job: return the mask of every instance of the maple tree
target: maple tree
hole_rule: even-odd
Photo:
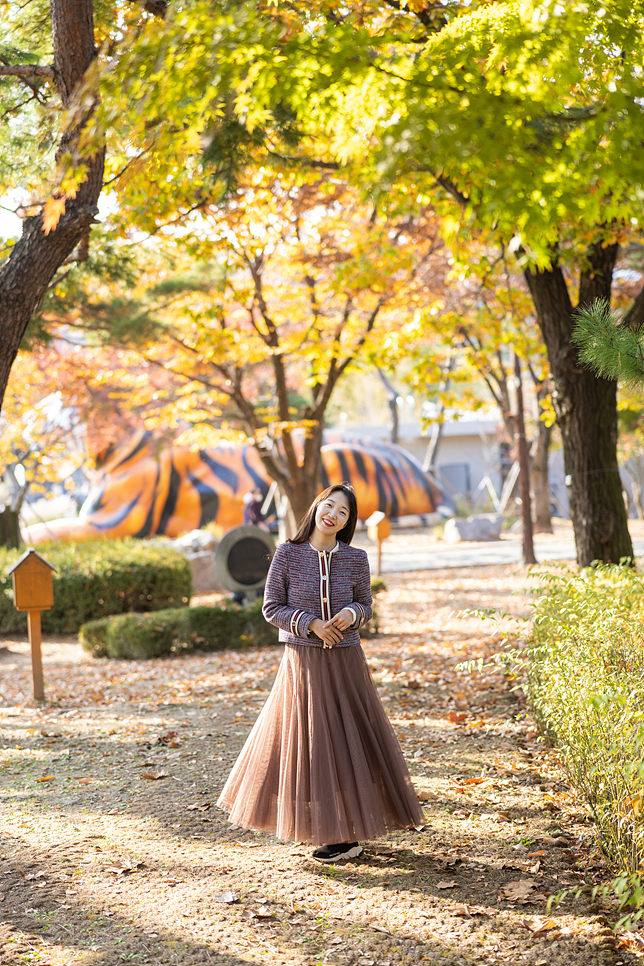
[[[348,5],[340,13],[327,5],[270,9],[261,43],[242,75],[231,72],[225,44],[246,41],[251,27],[250,7],[244,7],[229,32],[221,26],[213,43],[210,11],[196,4],[165,28],[153,26],[122,63],[121,92],[136,88],[145,98],[149,113],[121,121],[148,141],[129,167],[121,193],[123,203],[149,228],[200,207],[209,190],[232,181],[248,153],[345,168],[381,196],[394,186],[408,185],[410,197],[440,205],[446,240],[479,229],[489,230],[522,270],[549,356],[555,416],[561,429],[579,563],[632,556],[617,467],[615,383],[581,368],[572,339],[575,282],[582,307],[598,297],[609,297],[618,246],[639,230],[639,194],[644,177],[640,154],[627,148],[641,141],[642,4],[614,0],[597,8],[532,1],[525,4],[419,5],[394,9],[386,4]],[[157,68],[170,81],[164,91],[141,77],[141,64],[153,46],[158,55]],[[161,201],[153,214],[140,201],[144,173],[153,176]],[[148,165],[145,159],[176,129],[181,118],[181,134],[173,138],[175,153]],[[630,312],[633,320],[644,313],[644,295],[638,295]],[[217,77],[217,95],[206,96],[208,80]],[[196,85],[203,97],[187,102]],[[160,120],[146,129],[149,114]]]
[[[42,325],[81,325],[108,343],[121,342],[147,366],[147,373],[161,373],[154,386],[137,371],[130,386],[129,405],[153,429],[167,427],[181,433],[178,442],[204,446],[224,437],[251,440],[293,514],[292,525],[303,516],[320,486],[322,433],[332,392],[344,373],[363,360],[376,341],[416,310],[433,287],[442,290],[446,257],[435,214],[429,206],[412,216],[394,204],[377,209],[341,179],[325,174],[314,177],[260,168],[248,173],[229,201],[202,205],[199,222],[189,236],[154,242],[146,255],[137,287],[130,291],[124,308],[120,283],[106,300],[101,282],[77,292],[71,304],[63,292],[45,304]],[[128,380],[123,367],[115,378]]]
[[[276,162],[335,172],[366,185],[376,200],[405,185],[411,205],[439,207],[446,240],[476,228],[489,230],[524,274],[547,349],[554,388],[553,405],[562,435],[579,563],[632,555],[617,470],[615,382],[581,368],[571,337],[576,283],[579,306],[609,296],[618,246],[639,231],[639,195],[644,177],[641,154],[630,147],[641,142],[642,3],[612,0],[598,8],[531,0],[526,3],[422,4],[348,3],[338,11],[330,3],[281,5],[254,3],[177,5],[167,21],[145,17],[135,5],[106,35],[105,52],[99,56],[100,104],[90,98],[93,128],[78,146],[78,164],[61,178],[59,189],[71,205],[81,169],[99,156],[103,136],[108,144],[107,180],[118,194],[124,218],[150,232],[172,225],[185,231],[214,198],[233,191],[247,165]],[[630,309],[631,323],[644,316],[644,295],[639,294]],[[12,265],[29,268],[26,250],[15,247]]]

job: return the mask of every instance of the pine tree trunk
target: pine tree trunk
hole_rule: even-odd
[[[560,267],[555,264],[550,270],[541,272],[527,270],[525,276],[536,310],[537,317],[547,350],[554,387],[553,402],[562,436],[571,515],[575,536],[578,566],[587,566],[594,560],[617,563],[624,557],[633,556],[617,461],[617,433],[616,382],[596,377],[591,371],[579,365],[576,350],[571,342],[573,308],[565,278]],[[592,245],[587,254],[587,266],[580,278],[579,305],[589,304],[596,298],[610,299],[612,274],[617,254],[617,245],[604,247]]]
[[[3,399],[11,368],[26,328],[32,316],[38,309],[54,275],[88,233],[97,213],[96,205],[102,188],[104,150],[100,145],[88,163],[87,179],[80,187],[75,198],[67,201],[65,212],[55,229],[45,235],[41,214],[24,220],[21,237],[0,269],[0,403]],[[51,0],[51,10],[55,76],[63,107],[70,107],[74,93],[95,56],[92,0]],[[78,127],[64,133],[56,156],[74,150],[79,131]]]

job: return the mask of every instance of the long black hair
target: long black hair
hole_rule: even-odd
[[[318,506],[328,498],[333,492],[341,492],[346,496],[349,507],[349,516],[346,524],[336,535],[338,540],[346,544],[350,544],[355,532],[358,516],[357,501],[353,487],[348,483],[344,482],[329,487],[321,492],[315,499],[306,514],[296,534],[289,542],[296,544],[302,544],[308,542],[315,528],[315,517]]]

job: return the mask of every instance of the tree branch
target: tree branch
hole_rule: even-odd
[[[437,183],[442,187],[464,208],[468,205],[469,199],[447,178],[441,175],[434,174],[433,176]]]
[[[629,310],[626,314],[620,325],[628,328],[636,332],[644,328],[644,286],[633,302]]]
[[[6,65],[0,66],[0,76],[14,76],[24,80],[33,77],[45,77],[53,79],[55,76],[55,72],[53,66],[33,65]]]

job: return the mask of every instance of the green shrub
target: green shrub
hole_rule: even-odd
[[[623,907],[638,908],[644,904],[644,880],[640,878],[644,859],[644,581],[627,566],[599,566],[574,575],[563,572],[546,575],[547,592],[536,601],[533,616],[533,634],[527,657],[527,691],[540,728],[562,749],[571,781],[584,797],[597,824],[602,850],[619,875],[611,884]]]
[[[97,541],[90,543],[70,543],[48,544],[37,551],[58,570],[54,575],[54,605],[51,610],[42,612],[42,624],[45,631],[57,633],[74,633],[84,623],[110,615],[134,612],[146,612],[187,606],[192,592],[191,566],[183,555],[169,548],[130,538],[117,541]],[[0,633],[26,629],[26,615],[15,611],[12,596],[12,579],[5,576],[7,569],[20,557],[20,552],[0,547]]]
[[[245,609],[241,606],[232,602],[217,606],[201,606],[190,608],[190,620],[189,635],[194,647],[201,650],[212,651],[238,646],[238,642],[246,630],[246,620]]]
[[[107,656],[107,633],[110,621],[110,618],[102,618],[87,622],[80,627],[79,634],[79,642],[86,651],[96,658]]]
[[[278,629],[266,621],[262,613],[262,607],[263,601],[259,598],[246,607],[246,622],[244,636],[248,644],[254,646],[260,646],[273,645],[278,643]]]
[[[143,659],[158,657],[178,649],[193,649],[209,651],[277,643],[277,631],[265,621],[261,613],[261,601],[257,601],[247,608],[232,602],[213,607],[203,606],[179,610],[175,609],[146,614],[125,614],[88,622],[80,628],[79,640],[84,649],[96,657]]]

